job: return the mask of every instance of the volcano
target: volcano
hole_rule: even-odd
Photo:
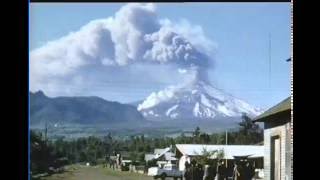
[[[196,121],[218,121],[222,119],[229,119],[235,117],[241,117],[244,112],[246,114],[250,117],[254,117],[262,113],[261,109],[251,106],[246,102],[212,86],[204,81],[197,81],[180,87],[172,86],[156,93],[153,93],[146,98],[143,102],[139,104],[137,108],[143,115],[146,119],[154,121],[171,120]]]

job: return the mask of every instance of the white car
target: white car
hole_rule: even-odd
[[[152,167],[148,169],[148,176],[153,176],[155,180],[156,179],[158,178],[165,179],[167,177],[174,177],[172,178],[176,179],[180,178],[182,180],[183,176],[183,172],[179,170],[178,169],[176,165],[172,164],[165,164],[163,168],[156,167]]]

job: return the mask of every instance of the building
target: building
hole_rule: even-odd
[[[263,165],[264,147],[265,146],[257,145],[216,145],[194,144],[176,144],[176,157],[179,158],[179,170],[184,171],[185,169],[185,163],[186,161],[190,162],[193,158],[197,156],[201,156],[204,151],[217,151],[222,150],[224,154],[224,159],[230,160],[229,163],[230,168],[232,168],[233,164],[234,163],[230,163],[234,160],[234,157],[241,156],[247,156],[252,160],[256,162],[256,168],[262,169]],[[216,157],[212,157],[213,160]]]
[[[284,100],[255,118],[253,122],[264,122],[264,178],[266,180],[292,180],[292,144],[291,139],[292,135],[291,116],[291,103],[290,96]]]
[[[156,160],[158,165],[161,166],[169,162],[174,163],[176,163],[177,159],[172,151],[172,148],[170,147],[166,147],[168,148],[160,149],[154,149],[154,153],[152,154],[145,154],[145,161],[147,162],[152,160]]]

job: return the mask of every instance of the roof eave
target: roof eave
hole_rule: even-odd
[[[291,112],[291,109],[287,109],[276,113],[263,116],[260,116],[254,119],[253,122],[265,122],[271,119],[273,119],[271,118],[280,114],[286,113],[287,112]]]

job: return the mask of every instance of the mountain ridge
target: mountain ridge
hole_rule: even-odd
[[[40,123],[43,123],[43,121],[48,121],[52,123],[60,123],[95,124],[111,124],[137,122],[144,122],[145,120],[141,113],[137,111],[135,107],[131,105],[121,103],[112,101],[108,101],[102,98],[95,96],[84,97],[80,96],[68,97],[63,96],[59,97],[49,97],[45,95],[42,91],[38,91],[34,93],[30,92],[30,124],[32,125]]]

